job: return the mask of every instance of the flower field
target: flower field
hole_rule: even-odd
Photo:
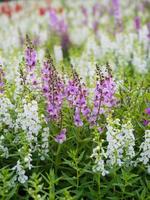
[[[150,0],[84,0],[73,1],[69,0],[23,0],[21,1],[0,2],[0,200],[150,200]]]

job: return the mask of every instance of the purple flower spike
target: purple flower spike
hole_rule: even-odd
[[[139,31],[141,26],[141,21],[139,16],[136,16],[134,20],[135,28],[138,32]]]
[[[50,10],[49,14],[50,18],[50,25],[53,29],[57,29],[56,28],[58,24],[58,20],[59,22],[57,15],[56,16],[56,11],[54,10]]]
[[[53,30],[54,31],[55,31],[59,34],[63,34],[67,32],[68,27],[67,24],[64,19],[62,19],[58,18],[58,17],[55,10],[50,10],[49,14],[50,18],[50,26]]]
[[[145,111],[146,114],[150,115],[150,108],[146,108]]]
[[[115,21],[115,28],[118,28],[119,31],[122,31],[123,27],[121,16],[120,4],[120,0],[112,0],[113,10],[114,17]]]
[[[65,91],[65,85],[61,77],[59,77],[57,72],[54,66],[53,67],[52,59],[45,62],[44,61],[44,65],[42,69],[42,85],[43,93],[46,98],[47,102],[47,110],[49,117],[49,119],[56,121],[60,118],[60,114],[65,94],[64,89]]]
[[[121,17],[120,8],[120,0],[112,0],[113,8],[114,12],[114,16],[117,21],[119,18],[119,21]]]
[[[37,55],[35,50],[29,47],[28,46],[25,52],[25,57],[27,67],[28,65],[28,70],[29,72],[34,71],[34,67],[35,69]]]
[[[66,88],[66,97],[71,107],[73,107],[75,109],[74,120],[75,125],[79,127],[79,126],[83,126],[83,123],[81,119],[81,114],[87,119],[89,118],[90,110],[87,105],[87,94],[88,96],[87,90],[84,83],[81,83],[77,73],[75,72],[74,71],[74,76],[73,80],[69,80],[68,84]]]
[[[101,70],[97,66],[97,71],[98,77],[100,74],[100,77],[97,78],[100,80],[97,80],[96,87],[94,93],[93,105],[93,109],[90,116],[89,121],[91,125],[91,127],[94,125],[96,125],[98,120],[99,120],[100,115],[104,113],[107,110],[105,109],[109,110],[112,107],[116,105],[117,101],[115,97],[116,87],[116,85],[111,74],[109,72],[108,75],[104,75]]]
[[[66,129],[62,129],[60,133],[55,137],[55,141],[60,144],[62,144],[65,140],[66,142]]]

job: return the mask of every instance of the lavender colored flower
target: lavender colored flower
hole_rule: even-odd
[[[62,129],[60,133],[55,137],[55,141],[60,144],[62,144],[65,140],[66,142],[66,129]]]
[[[63,80],[59,77],[57,72],[53,64],[53,62],[51,58],[45,62],[42,70],[42,85],[44,96],[46,97],[47,103],[47,111],[51,120],[57,120],[59,119],[62,106],[63,101],[65,96],[65,86]]]
[[[120,4],[120,0],[112,0],[113,10],[113,12],[115,20],[115,25],[116,27],[114,28],[119,28],[119,30],[122,30],[122,22],[121,17]]]
[[[116,85],[113,79],[111,74],[105,75],[107,76],[102,75],[102,73],[98,66],[97,67],[97,75],[100,76],[99,79],[96,84],[95,93],[93,104],[94,104],[93,109],[91,115],[89,119],[89,121],[91,124],[91,126],[95,125],[97,122],[101,114],[105,113],[106,109],[108,109],[116,105],[116,99],[114,95],[116,90]]]
[[[87,99],[86,101],[87,95],[87,90],[84,83],[81,83],[81,82],[77,74],[77,73],[74,72],[74,76],[73,80],[69,80],[68,84],[66,88],[66,97],[71,107],[73,107],[75,109],[74,122],[76,126],[83,126],[83,121],[81,119],[81,113],[84,117],[88,118],[89,116],[90,110],[87,105]]]
[[[150,121],[146,120],[143,120],[143,125],[146,126],[148,125]]]
[[[61,40],[62,49],[65,51],[69,50],[68,49],[68,48],[70,42],[68,32],[68,26],[66,22],[62,17],[62,19],[58,19],[60,18],[58,17],[55,10],[50,10],[49,14],[50,16],[50,26],[55,33],[59,36],[60,36]]]
[[[62,34],[67,33],[68,27],[65,21],[63,20],[65,19],[63,19],[59,21],[58,28],[59,28],[58,31]]]
[[[27,69],[29,72],[34,71],[35,68],[37,55],[35,50],[33,48],[29,47],[28,46],[25,52],[25,59],[27,67]]]
[[[114,16],[116,20],[117,20],[121,18],[120,7],[120,0],[112,0],[113,8],[114,12]]]
[[[56,11],[51,9],[49,13],[50,19],[50,27],[54,30],[52,31],[56,31],[58,34],[62,34],[67,32],[68,27],[64,19],[59,19],[56,13]]]
[[[104,128],[98,127],[98,130],[100,134],[102,134],[104,130]]]
[[[56,11],[52,9],[51,9],[49,13],[50,19],[50,27],[51,25],[52,29],[57,30],[58,27],[57,27],[59,23],[58,16],[57,18]]]
[[[101,7],[99,3],[95,3],[93,6],[92,11],[94,16],[99,15],[100,15],[100,9]]]
[[[83,22],[84,25],[87,25],[88,21],[88,14],[87,9],[83,6],[81,6],[81,11],[84,17]]]
[[[63,35],[62,33],[61,40],[61,45],[63,50],[66,51],[67,51],[69,46],[70,42],[69,38],[68,33],[64,33]]]
[[[150,21],[147,25],[148,31],[148,35],[147,36],[150,40]]]
[[[145,111],[146,114],[150,115],[150,108],[146,108]]]
[[[97,33],[99,24],[99,22],[95,20],[93,23],[93,27],[94,33]]]
[[[83,121],[81,120],[80,113],[80,109],[78,107],[75,109],[74,122],[77,127],[79,127],[83,126]]]
[[[37,54],[33,47],[32,43],[28,35],[26,37],[27,47],[25,51],[25,56],[26,68],[27,76],[26,78],[28,83],[32,83],[32,86],[35,86],[33,87],[37,86],[37,82],[38,84],[35,72],[35,70],[37,59]]]
[[[141,26],[141,21],[139,16],[136,16],[134,20],[135,28],[138,32],[139,31]]]

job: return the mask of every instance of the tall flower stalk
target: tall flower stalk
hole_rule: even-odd
[[[71,107],[73,107],[75,112],[74,115],[74,122],[76,126],[83,126],[83,122],[81,118],[81,114],[85,117],[87,118],[89,115],[90,111],[87,105],[87,99],[86,101],[87,95],[88,95],[87,90],[84,83],[82,83],[78,75],[74,70],[73,72],[73,79],[68,81],[68,84],[66,88],[66,97]]]
[[[35,72],[35,69],[37,61],[37,54],[34,48],[33,47],[32,43],[28,35],[26,37],[26,44],[27,42],[26,47],[27,45],[25,52],[25,59],[26,67],[27,75],[27,79],[30,83],[30,80],[33,85],[34,85],[38,84],[37,83]]]
[[[115,95],[116,87],[116,85],[111,74],[111,70],[108,64],[107,65],[107,72],[108,73],[104,74],[97,64],[97,68],[96,70],[97,74],[97,78],[95,91],[93,103],[94,104],[92,112],[90,118],[90,122],[92,126],[97,124],[97,123],[99,119],[101,114],[104,114],[106,110],[116,105],[116,99],[114,95]]]
[[[51,57],[45,61],[42,70],[42,87],[43,93],[46,98],[47,104],[47,108],[48,116],[50,120],[59,120],[60,118],[62,105],[65,95],[64,90],[65,92],[65,85],[63,80],[58,74],[53,64]]]
[[[112,0],[113,10],[115,22],[115,28],[119,28],[120,32],[121,31],[123,27],[122,26],[121,12],[120,7],[120,0]]]

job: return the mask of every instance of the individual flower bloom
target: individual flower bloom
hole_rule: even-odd
[[[83,123],[80,116],[80,110],[77,108],[76,107],[74,118],[74,122],[77,127],[83,126]]]
[[[146,108],[145,111],[146,114],[150,115],[150,107],[148,108]]]
[[[98,130],[100,134],[102,134],[104,130],[104,128],[100,127],[99,126]]]
[[[148,125],[150,121],[148,120],[143,120],[143,125],[146,126]]]
[[[65,140],[66,142],[66,129],[64,129],[66,128],[62,129],[60,133],[55,137],[55,141],[60,144],[62,144]]]

